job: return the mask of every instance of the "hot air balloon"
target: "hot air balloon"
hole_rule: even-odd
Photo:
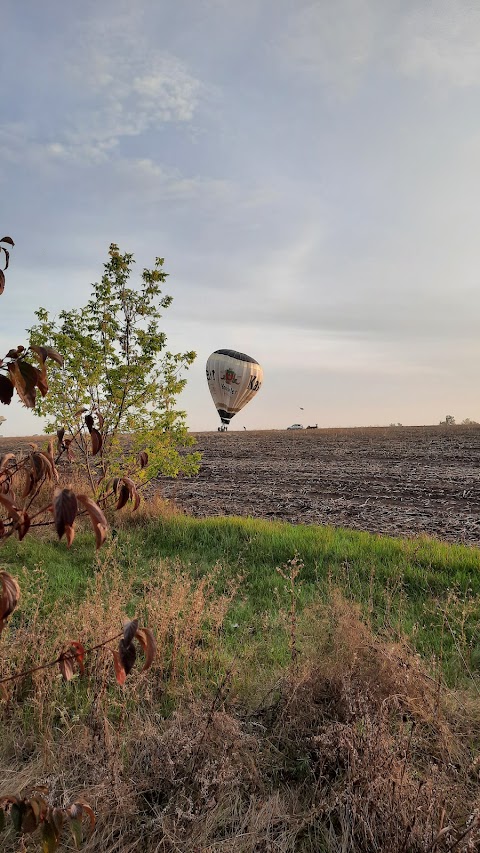
[[[211,354],[207,361],[206,370],[207,380],[210,391],[222,423],[221,431],[226,430],[232,417],[236,414],[253,398],[260,388],[263,380],[263,370],[256,360],[245,354],[231,349],[220,349]]]

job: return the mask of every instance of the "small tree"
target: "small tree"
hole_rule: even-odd
[[[153,269],[144,269],[138,290],[128,286],[134,262],[133,254],[121,254],[117,246],[112,243],[101,281],[92,285],[92,295],[83,309],[62,310],[56,320],[42,307],[36,313],[38,323],[30,329],[31,344],[38,347],[53,347],[63,353],[63,369],[55,365],[49,376],[49,395],[38,402],[35,413],[49,418],[47,431],[57,431],[61,447],[85,466],[94,495],[103,489],[109,477],[131,472],[141,464],[140,479],[145,480],[160,473],[175,476],[180,472],[189,475],[198,471],[199,453],[182,454],[179,450],[195,443],[186,429],[185,413],[176,409],[176,398],[186,383],[180,374],[191,365],[196,355],[193,351],[174,354],[166,350],[166,334],[160,330],[161,310],[170,307],[172,296],[162,295],[161,287],[168,276],[163,270],[164,258],[157,258]],[[91,456],[96,456],[97,472],[92,469]]]

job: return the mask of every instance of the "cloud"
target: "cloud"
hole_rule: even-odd
[[[26,155],[37,163],[52,161],[77,164],[94,165],[108,161],[114,156],[121,156],[121,143],[159,130],[166,126],[185,126],[193,123],[203,99],[207,99],[207,89],[189,69],[186,62],[159,45],[152,32],[144,27],[142,10],[120,3],[113,8],[107,2],[80,19],[72,18],[62,40],[49,44],[55,66],[62,69],[61,76],[55,79],[43,69],[37,81],[39,107],[43,102],[48,104],[48,122],[45,110],[33,108],[23,122],[7,122],[0,132],[0,150],[4,159],[17,162]]]
[[[338,0],[334,4],[323,0],[298,4],[293,7],[283,34],[280,38],[278,47],[282,56],[286,56],[291,65],[300,71],[315,75],[321,82],[332,85],[338,92],[351,94],[358,84],[359,78],[363,73],[375,50],[375,41],[379,26],[379,10],[381,6],[368,0]]]
[[[277,45],[277,54],[298,72],[306,73],[338,96],[352,96],[366,80],[369,71],[381,72],[443,85],[450,89],[471,87],[476,88],[480,85],[480,7],[471,0],[437,0],[433,3],[407,2],[398,7],[380,0],[338,0],[334,4],[323,0],[310,0],[296,5],[287,19],[287,23]]]
[[[420,4],[406,16],[401,26],[398,41],[398,60],[399,68],[405,75],[416,78],[425,77],[453,87],[478,87],[480,83],[480,52],[478,48],[480,40],[480,6],[470,0],[439,0],[431,4]]]
[[[76,88],[78,95],[74,110],[70,117],[65,136],[71,146],[86,144],[114,146],[123,138],[139,136],[166,123],[187,123],[192,121],[205,90],[200,81],[189,70],[184,62],[160,47],[149,32],[142,27],[142,15],[131,7],[124,11],[116,12],[112,19],[101,12],[78,26],[76,51],[67,60],[67,71]]]

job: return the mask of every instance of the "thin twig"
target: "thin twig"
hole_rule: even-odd
[[[26,676],[31,674],[54,666],[62,660],[68,659],[73,660],[77,659],[76,655],[62,654],[54,660],[37,666],[13,675],[0,679],[0,685]],[[100,643],[84,650],[84,654],[88,654],[111,643],[124,636],[123,631],[115,636],[107,639]]]

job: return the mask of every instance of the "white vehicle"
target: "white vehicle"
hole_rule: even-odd
[[[299,424],[293,424],[286,429],[291,430],[297,430],[304,429],[303,425]]]

